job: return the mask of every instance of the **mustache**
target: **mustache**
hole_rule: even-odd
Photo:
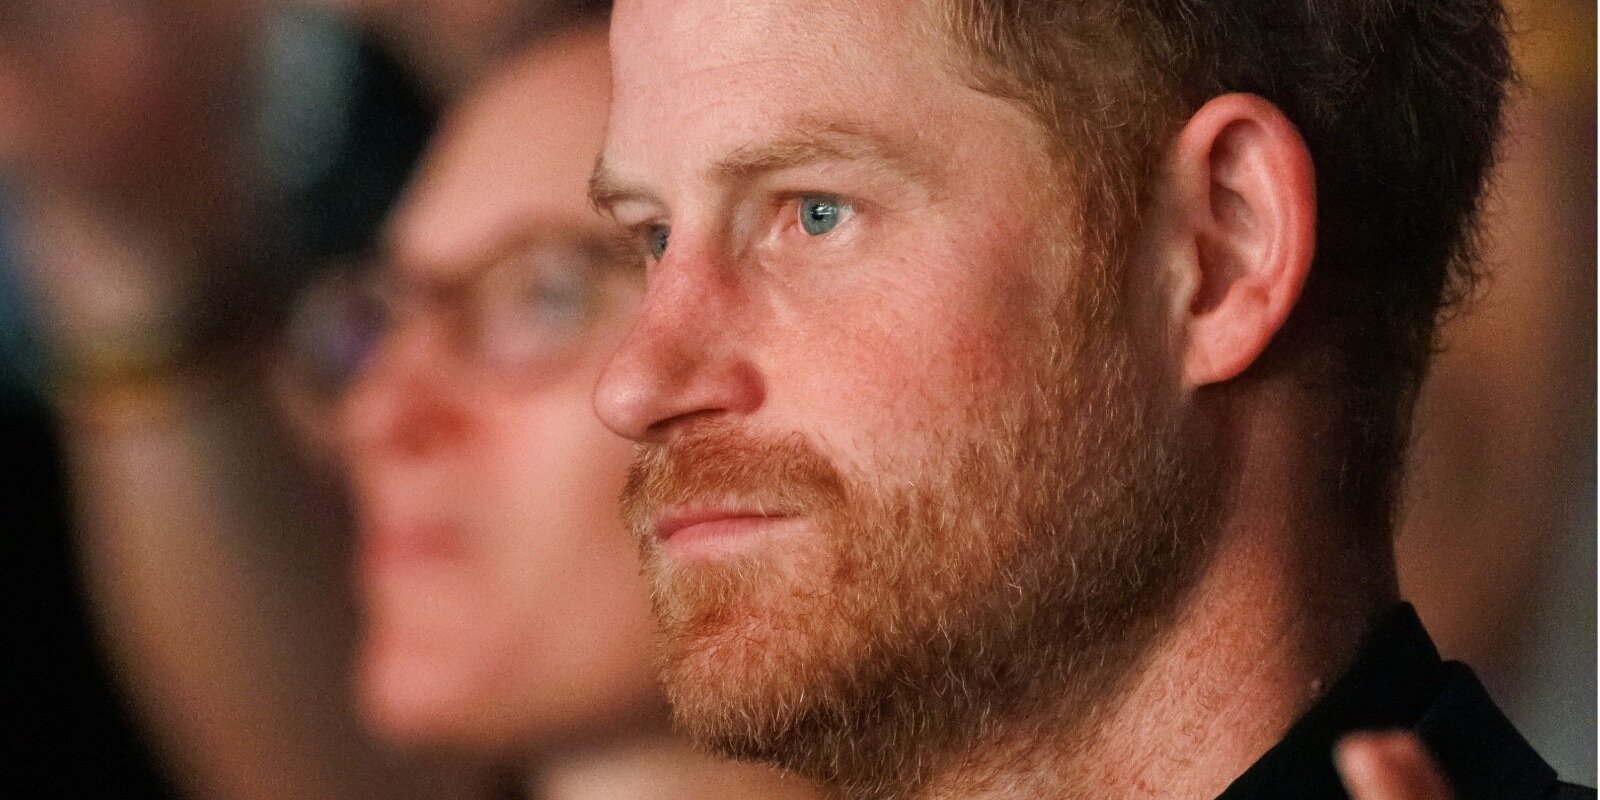
[[[777,437],[754,435],[729,423],[711,422],[686,430],[666,443],[639,445],[622,494],[622,512],[628,528],[642,541],[651,538],[655,518],[661,509],[693,505],[726,504],[777,515],[792,515],[838,510],[848,503],[847,485],[841,472],[814,446],[798,433]]]

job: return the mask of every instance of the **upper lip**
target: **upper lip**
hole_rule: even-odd
[[[684,528],[704,523],[735,519],[751,519],[778,518],[788,515],[749,508],[723,507],[713,508],[683,508],[671,510],[661,515],[656,524],[656,533],[659,540],[665,541]]]

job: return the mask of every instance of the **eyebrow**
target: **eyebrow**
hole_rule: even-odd
[[[914,158],[892,140],[861,128],[836,124],[808,128],[797,127],[773,140],[742,146],[712,166],[708,172],[719,183],[730,184],[749,180],[760,175],[830,161],[865,163],[886,168],[900,177],[932,187],[934,169]],[[599,213],[608,214],[618,204],[635,201],[664,205],[652,192],[623,179],[612,170],[602,156],[590,180],[589,189],[590,202]]]
[[[891,140],[865,129],[838,124],[799,129],[772,141],[743,146],[712,167],[712,174],[722,180],[731,182],[762,174],[828,161],[863,162],[889,168],[907,178],[926,182],[929,169],[910,158],[905,149]]]
[[[627,202],[643,202],[663,205],[653,193],[639,186],[624,180],[612,170],[602,153],[597,162],[588,184],[588,199],[595,211],[605,216],[612,216],[615,206]]]

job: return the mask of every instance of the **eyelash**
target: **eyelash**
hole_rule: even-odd
[[[632,227],[631,239],[637,252],[637,256],[645,265],[653,265],[661,259],[654,250],[654,238],[658,235],[670,237],[670,225],[655,223],[644,223]],[[666,238],[662,244],[662,256],[670,245],[670,238]]]
[[[841,209],[841,219],[835,224],[845,224],[858,213],[857,203],[843,195],[822,191],[803,191],[789,193],[781,197],[778,206],[783,217],[783,230],[801,230],[803,235],[813,238],[821,238],[833,230],[820,234],[804,234],[801,216],[804,201],[808,199],[826,199]],[[635,225],[633,238],[640,256],[646,265],[657,263],[670,247],[670,226],[656,223]],[[656,253],[653,239],[658,235],[668,237],[662,241],[660,254]]]
[[[782,218],[781,223],[785,231],[800,230],[801,234],[810,238],[820,238],[832,234],[833,229],[821,234],[809,234],[804,231],[802,217],[805,201],[810,200],[824,200],[837,207],[840,214],[835,226],[847,224],[858,212],[858,205],[856,201],[841,194],[825,191],[802,191],[784,194],[781,198],[778,212]]]

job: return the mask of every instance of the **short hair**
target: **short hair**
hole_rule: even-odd
[[[1248,375],[1289,369],[1328,387],[1345,441],[1330,443],[1340,505],[1362,527],[1389,532],[1412,407],[1435,344],[1441,310],[1469,294],[1474,280],[1475,220],[1498,138],[1505,87],[1511,76],[1504,10],[1498,0],[941,0],[947,31],[968,59],[976,88],[1020,103],[1050,132],[1080,210],[1077,229],[1120,265],[1152,177],[1178,128],[1208,99],[1229,92],[1251,92],[1275,104],[1302,133],[1315,166],[1318,204],[1317,242],[1311,275],[1291,318]]]

